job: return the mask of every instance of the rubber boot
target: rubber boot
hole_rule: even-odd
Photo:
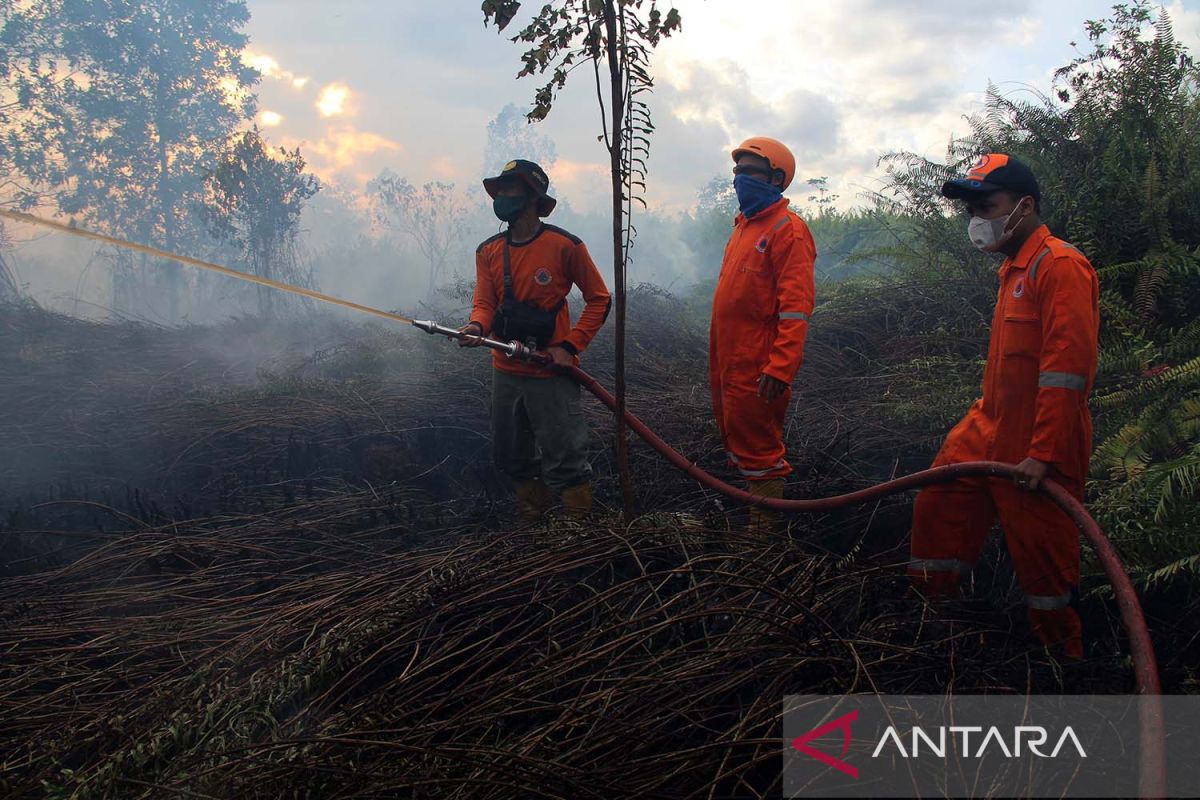
[[[583,518],[591,513],[593,503],[592,486],[589,481],[564,489],[561,493],[561,499],[567,516],[575,518]]]
[[[542,481],[535,479],[531,480],[514,480],[514,486],[518,501],[518,509],[523,522],[536,522],[541,520],[546,511],[553,505],[554,499],[553,495]]]
[[[767,532],[774,529],[779,520],[779,512],[758,506],[750,506],[749,511],[749,530],[754,531]],[[750,494],[756,497],[779,499],[783,498],[785,483],[784,478],[774,478],[769,480],[755,481],[748,481],[748,490]]]

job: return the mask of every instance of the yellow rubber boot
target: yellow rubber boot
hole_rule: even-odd
[[[554,499],[553,495],[543,482],[539,480],[516,480],[514,486],[518,501],[518,509],[523,522],[535,522],[541,520],[546,511],[553,505]]]
[[[580,518],[585,517],[591,513],[593,504],[592,484],[588,483],[583,483],[564,489],[561,493],[561,498],[566,514],[571,517]]]
[[[749,530],[754,531],[760,531],[764,532],[773,530],[779,519],[779,512],[758,506],[750,506],[749,511]],[[757,497],[779,499],[783,498],[785,482],[783,478],[774,478],[769,480],[755,481],[748,481],[747,489],[751,495]]]

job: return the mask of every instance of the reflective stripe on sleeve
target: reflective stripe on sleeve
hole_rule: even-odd
[[[809,314],[802,312],[779,312],[779,319],[798,319],[807,321],[809,318]]]
[[[1039,387],[1064,388],[1081,392],[1085,390],[1087,382],[1086,376],[1082,375],[1062,372],[1040,372],[1038,383]]]

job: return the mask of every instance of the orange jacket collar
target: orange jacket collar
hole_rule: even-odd
[[[1006,258],[1001,267],[1002,272],[1011,268],[1022,269],[1028,268],[1034,257],[1043,249],[1046,238],[1050,236],[1050,231],[1046,225],[1042,224],[1030,235],[1013,258]]]

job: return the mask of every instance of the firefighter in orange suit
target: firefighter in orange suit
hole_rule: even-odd
[[[765,136],[748,139],[732,151],[734,183],[740,210],[724,255],[714,297],[710,330],[709,379],[716,421],[729,462],[748,481],[748,490],[757,497],[782,498],[785,477],[792,470],[785,457],[784,420],[791,396],[791,384],[802,362],[805,339],[814,303],[815,244],[805,223],[791,210],[783,194],[795,175],[795,158],[785,145]],[[751,528],[768,527],[776,515],[757,508],[751,508]]]
[[[1049,476],[1081,500],[1091,450],[1092,428],[1087,402],[1097,366],[1098,284],[1094,269],[1081,251],[1052,235],[1040,219],[1040,191],[1028,166],[1005,154],[988,154],[979,159],[965,178],[949,181],[942,187],[943,196],[963,201],[970,216],[969,237],[980,250],[1004,254],[981,397],[950,433],[936,459],[935,466],[983,459],[1018,465],[1016,479],[967,479],[928,488],[916,497],[909,572],[914,585],[928,597],[956,595],[961,576],[974,566],[992,523],[999,517],[1020,586],[1025,593],[1032,629],[1042,642],[1070,658],[1082,658],[1081,622],[1073,605],[1080,571],[1079,533],[1075,525],[1046,495],[1033,492]]]

